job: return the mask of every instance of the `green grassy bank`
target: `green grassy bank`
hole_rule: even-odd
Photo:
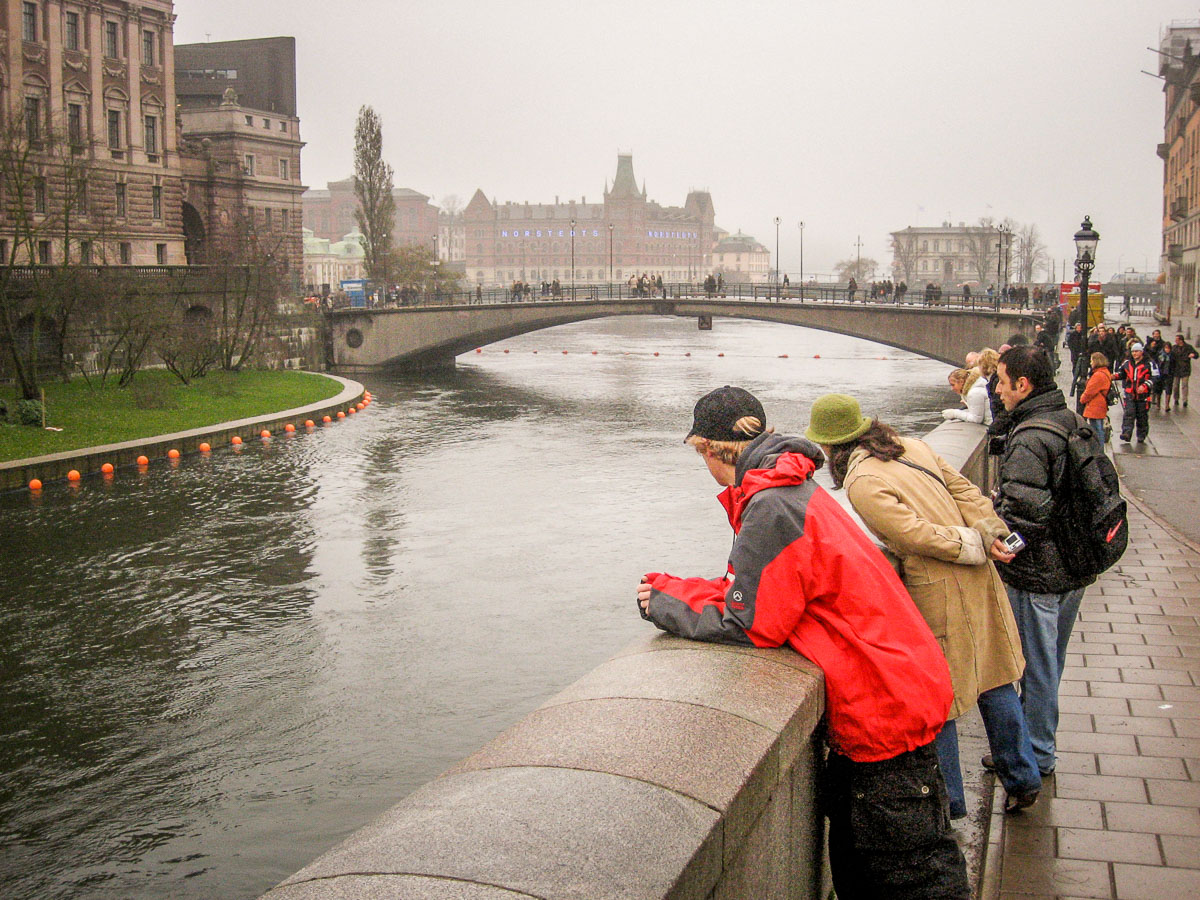
[[[112,380],[104,387],[77,378],[68,383],[46,381],[46,425],[61,431],[17,424],[0,424],[0,462],[183,431],[316,403],[339,394],[343,385],[321,375],[292,371],[213,372],[185,386],[164,370],[139,371],[132,385],[119,389]],[[0,391],[9,408],[9,423],[15,419],[17,391],[10,385],[2,385]]]

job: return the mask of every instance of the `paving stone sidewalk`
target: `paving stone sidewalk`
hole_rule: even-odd
[[[1011,816],[993,812],[980,897],[989,900],[1048,900],[1052,898],[1117,898],[1121,900],[1179,900],[1200,897],[1200,551],[1131,504],[1131,543],[1123,560],[1087,590],[1071,643],[1062,687],[1057,772],[1045,781],[1042,797],[1034,808]],[[1176,485],[1200,499],[1200,484]],[[998,787],[992,809],[1002,810],[1003,792]]]

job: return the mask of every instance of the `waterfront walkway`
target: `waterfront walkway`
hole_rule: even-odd
[[[1002,816],[1003,792],[996,788],[980,900],[1048,900],[1052,898],[1116,898],[1120,900],[1178,900],[1200,896],[1200,540],[1200,399],[1198,395],[1185,411],[1151,412],[1150,440],[1144,446],[1115,444],[1114,456],[1131,502],[1129,548],[1123,560],[1087,590],[1072,639],[1062,689],[1057,772],[1045,781],[1042,798],[1030,811]],[[1193,345],[1200,326],[1193,317],[1162,327],[1164,338],[1191,328]],[[1155,324],[1134,320],[1140,334],[1147,335]]]

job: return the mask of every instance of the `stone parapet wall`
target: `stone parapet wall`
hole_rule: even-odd
[[[333,900],[380,897],[396,900],[495,900],[518,898],[594,900],[601,897],[790,900],[824,898],[830,893],[821,819],[816,801],[824,694],[821,670],[789,649],[759,649],[695,643],[657,632],[639,639],[551,699],[501,735],[263,896],[269,900]],[[932,447],[976,482],[984,476],[986,456],[983,426],[947,422],[925,437]]]

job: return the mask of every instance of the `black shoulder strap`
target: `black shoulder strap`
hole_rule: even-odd
[[[924,467],[902,457],[898,457],[896,461],[909,467],[920,471],[933,478],[945,487],[945,482],[939,475]]]
[[[1047,419],[1039,418],[1032,418],[1015,427],[1012,433],[1014,434],[1020,431],[1034,428],[1048,431],[1068,440],[1071,432],[1064,427]],[[1090,427],[1078,413],[1072,413],[1076,421],[1076,428]]]

